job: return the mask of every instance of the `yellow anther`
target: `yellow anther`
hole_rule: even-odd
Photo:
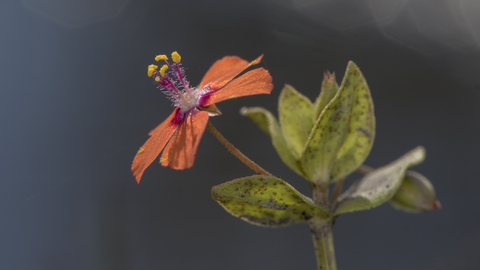
[[[168,66],[167,65],[163,65],[160,70],[160,74],[163,78],[165,76],[165,72],[168,68]]]
[[[157,76],[156,78],[155,76],[155,81],[160,82],[161,79]]]
[[[165,55],[157,55],[155,58],[156,61],[164,60],[168,60],[168,57]]]
[[[145,149],[142,147],[138,150],[137,154],[144,152]]]
[[[152,77],[153,73],[155,70],[156,69],[150,68],[148,69],[148,73],[147,73],[149,77]]]
[[[149,77],[152,77],[153,73],[158,67],[158,66],[152,64],[148,66],[148,73],[147,73]]]
[[[175,62],[180,62],[181,60],[181,56],[176,52],[178,51],[176,51],[172,53],[172,60]]]

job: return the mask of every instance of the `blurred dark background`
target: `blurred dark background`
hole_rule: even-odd
[[[146,72],[155,55],[179,51],[191,83],[197,85],[212,62],[226,55],[237,55],[249,61],[264,53],[262,64],[272,74],[275,87],[271,95],[240,98],[217,104],[224,116],[210,119],[222,133],[245,154],[276,175],[280,176],[306,195],[310,195],[308,184],[280,161],[267,137],[239,112],[241,106],[263,106],[276,114],[278,96],[284,84],[289,83],[313,100],[318,96],[324,70],[335,71],[340,83],[348,61],[353,60],[361,69],[371,89],[377,120],[377,138],[366,164],[375,167],[385,165],[420,144],[427,148],[427,160],[415,169],[432,180],[444,209],[433,213],[409,214],[395,210],[387,204],[373,210],[343,215],[338,219],[334,229],[338,269],[437,269],[480,269],[480,210],[478,169],[480,128],[480,2],[475,0],[450,1],[364,0],[163,1],[145,0],[5,0],[0,3],[0,170],[0,269],[316,269],[316,264],[310,232],[304,224],[278,229],[256,227],[229,215],[210,196],[211,186],[254,173],[235,159],[207,130],[200,144],[194,168],[176,172],[155,162],[144,174],[141,184],[137,185],[130,170],[134,155],[147,138],[147,134],[172,112],[171,104],[153,85]]]

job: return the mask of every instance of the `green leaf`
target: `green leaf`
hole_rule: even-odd
[[[274,147],[281,159],[287,166],[298,174],[303,176],[303,174],[299,163],[291,153],[287,146],[281,129],[275,117],[267,110],[263,108],[259,107],[253,107],[249,108],[243,107],[240,112],[242,115],[247,116],[255,122],[259,126],[261,130],[265,132],[271,139]]]
[[[307,221],[313,217],[327,219],[331,217],[331,213],[327,207],[316,205],[313,201],[296,190],[286,182],[280,179],[275,177],[256,175],[237,179],[212,187],[212,197],[231,214],[253,224],[268,227],[274,227],[283,226],[299,222]]]
[[[313,105],[309,99],[297,91],[290,85],[286,84],[283,89],[280,95],[278,108],[280,124],[288,147],[293,155],[297,160],[301,157],[302,151],[310,133],[314,123],[312,118],[313,112]]]
[[[441,204],[436,198],[434,187],[428,179],[419,173],[412,171],[407,171],[400,187],[394,196],[390,201],[390,203],[394,208],[408,212],[418,213],[420,212],[437,210],[441,208]]]
[[[376,207],[390,200],[395,194],[400,187],[402,183],[407,169],[422,162],[425,157],[425,148],[418,146],[390,164],[372,171],[356,182],[337,199],[338,205],[335,211],[335,215],[350,212],[364,210]]]
[[[355,86],[352,108],[350,114],[350,120],[343,144],[337,154],[337,158],[331,172],[331,180],[336,180],[349,174],[361,165],[367,157],[373,145],[375,134],[375,118],[372,98],[367,84],[363,76],[357,66],[351,62],[351,71],[350,75]],[[357,79],[356,84],[355,79]]]
[[[338,85],[335,79],[335,73],[333,73],[325,72],[320,93],[320,94],[314,104],[314,108],[313,121],[316,122],[321,113],[325,107],[331,100],[334,97],[338,90]]]
[[[373,110],[373,104],[369,90],[365,80],[359,69],[353,62],[349,62],[343,81],[336,95],[328,104],[322,112],[313,129],[300,160],[304,171],[308,179],[316,184],[321,186],[325,189],[329,183],[337,180],[352,172],[361,165],[371,150],[375,134],[375,120]]]

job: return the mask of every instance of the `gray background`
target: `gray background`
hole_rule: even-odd
[[[308,196],[309,184],[281,163],[269,140],[250,120],[239,115],[241,106],[263,106],[275,113],[279,92],[287,82],[313,100],[318,96],[324,70],[336,71],[339,82],[349,60],[355,61],[367,79],[374,99],[377,122],[377,138],[366,164],[379,168],[418,145],[427,147],[427,160],[415,169],[427,176],[434,184],[444,209],[434,213],[406,214],[385,205],[373,210],[343,215],[338,219],[334,229],[338,269],[480,269],[480,209],[478,172],[480,93],[480,1],[407,1],[366,0],[356,1],[326,0],[200,1],[106,0],[35,0],[7,1],[0,2],[0,180],[0,269],[316,269],[310,233],[304,224],[278,229],[269,229],[253,226],[229,215],[210,196],[211,186],[254,173],[230,155],[207,130],[200,144],[194,168],[183,171],[174,171],[155,163],[147,169],[139,186],[129,171],[134,155],[147,138],[147,133],[165,119],[172,110],[170,103],[153,85],[146,72],[155,55],[179,51],[191,83],[197,85],[212,62],[226,55],[237,55],[250,61],[264,52],[262,65],[270,71],[275,87],[271,95],[240,98],[217,104],[224,116],[210,119],[218,129],[242,151],[274,174],[280,176]]]

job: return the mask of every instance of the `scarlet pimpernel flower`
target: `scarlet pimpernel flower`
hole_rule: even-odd
[[[273,88],[272,79],[268,71],[263,68],[254,69],[238,76],[242,72],[249,67],[259,63],[263,55],[251,62],[242,59],[236,56],[227,56],[215,62],[206,73],[198,87],[192,87],[186,78],[185,71],[180,62],[181,58],[177,52],[172,52],[173,63],[168,62],[168,56],[159,54],[154,60],[159,61],[163,60],[165,63],[159,70],[157,65],[148,65],[148,76],[153,78],[157,88],[163,91],[176,107],[172,114],[162,123],[149,133],[150,137],[147,141],[138,151],[133,161],[132,170],[138,184],[147,167],[152,163],[163,150],[160,160],[161,164],[177,170],[186,169],[193,166],[194,161],[199,142],[208,122],[209,114],[220,114],[214,103],[242,96],[261,94],[269,94]]]

